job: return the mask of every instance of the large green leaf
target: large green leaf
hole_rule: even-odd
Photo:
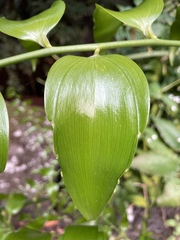
[[[159,132],[162,138],[166,144],[174,150],[178,152],[180,152],[180,130],[171,122],[167,120],[153,117],[153,122],[154,120],[155,125]]]
[[[106,234],[102,232],[98,231],[98,227],[96,226],[90,226],[80,225],[78,226],[69,226],[65,229],[65,233],[58,239],[61,240],[86,240],[84,239],[93,240],[107,240],[108,238]]]
[[[36,42],[40,45],[44,47],[49,47],[51,46],[48,39],[47,40],[47,35],[51,29],[55,27],[60,20],[63,14],[65,9],[65,5],[63,1],[59,0],[58,0],[54,2],[50,8],[42,12],[37,15],[30,18],[26,20],[20,21],[9,20],[5,18],[0,18],[0,31],[6,34],[19,39],[24,40],[28,40]]]
[[[113,36],[116,31],[121,24],[121,22],[129,26],[137,29],[143,33],[147,38],[156,38],[155,34],[154,34],[151,26],[152,24],[158,17],[161,13],[163,9],[164,4],[163,0],[144,0],[140,5],[134,8],[121,12],[114,11],[104,8],[97,4],[96,9],[94,15],[94,23],[95,21],[94,30],[94,37],[96,41],[105,40],[110,40]],[[111,31],[107,26],[111,26],[114,25]],[[115,19],[119,21],[120,21],[119,26],[117,21],[115,21]]]
[[[146,79],[140,68],[131,60],[126,57],[118,55],[111,55],[103,56],[95,55],[88,58],[72,56],[67,56],[60,59],[53,65],[48,74],[45,87],[45,105],[46,113],[54,128],[54,146],[63,173],[63,177],[67,188],[76,206],[87,219],[94,219],[98,217],[109,200],[115,188],[119,178],[130,165],[137,145],[138,134],[144,130],[147,122],[149,107],[149,93]]]
[[[157,198],[157,204],[161,206],[165,206],[178,207],[180,206],[180,179],[174,176],[170,178],[168,178],[166,179],[166,183],[164,187],[163,194]]]
[[[155,153],[151,152],[147,152],[136,157],[134,159],[131,166],[132,168],[137,169],[141,172],[144,173],[154,175],[164,176],[168,176],[172,174],[172,172],[176,172],[178,169],[178,167],[179,163],[177,159],[175,159],[168,157],[164,155],[159,155]]]
[[[8,154],[9,140],[9,124],[8,115],[6,107],[6,105],[3,98],[1,92],[0,94],[0,172],[3,172],[5,168]]]

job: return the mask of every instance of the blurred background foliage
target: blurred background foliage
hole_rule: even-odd
[[[159,235],[153,235],[153,229],[149,229],[148,222],[151,216],[153,209],[157,207],[162,210],[162,217],[166,226],[172,227],[171,235],[165,238],[177,240],[179,235],[180,195],[180,55],[178,50],[172,66],[169,61],[169,52],[168,48],[162,47],[138,47],[113,50],[108,52],[121,54],[131,56],[139,65],[145,73],[149,83],[151,98],[151,106],[149,122],[147,128],[140,137],[137,152],[130,170],[126,172],[118,185],[115,193],[112,199],[97,222],[100,229],[110,235],[112,239],[132,239],[161,239]],[[35,101],[35,105],[43,105],[44,82],[46,78],[48,70],[55,60],[50,57],[39,59],[36,70],[33,73],[30,62],[26,62],[6,67],[0,69],[0,89],[6,99],[14,99],[15,109],[22,109],[22,104],[24,107],[24,113],[30,117],[25,120],[30,121],[35,125],[34,131],[40,127],[34,119],[34,113],[31,107],[20,100],[26,98],[34,99],[35,96],[43,100],[39,102]],[[93,21],[92,16],[96,3],[113,10],[124,10],[132,7],[140,3],[140,0],[128,0],[130,1],[117,0],[113,1],[103,0],[96,1],[92,0],[65,0],[66,6],[66,11],[61,21],[50,34],[49,38],[52,45],[64,45],[86,43],[93,42]],[[48,176],[46,183],[39,188],[39,193],[34,201],[34,204],[40,204],[38,199],[45,193],[47,199],[52,203],[48,210],[44,212],[41,218],[36,214],[35,220],[29,216],[25,216],[19,215],[18,217],[27,220],[31,229],[41,230],[43,222],[52,219],[62,219],[62,216],[70,216],[72,222],[77,224],[85,221],[76,210],[68,195],[61,178],[54,169],[56,165],[56,160],[50,167],[38,169],[36,172],[42,176]],[[47,8],[52,4],[53,0],[0,0],[0,15],[10,19],[26,19],[42,11]],[[162,14],[153,25],[154,31],[159,38],[169,39],[170,27],[175,18],[176,11],[179,1],[177,0],[165,0],[165,6]],[[0,223],[2,227],[12,223],[14,218],[17,218],[17,214],[28,202],[24,197],[23,192],[16,202],[17,195],[3,195],[0,199],[4,199],[8,202],[4,206]],[[3,58],[21,53],[25,51],[21,45],[16,39],[0,34],[0,57]],[[123,26],[118,31],[113,40],[124,40],[141,39],[142,35],[137,31],[128,27]],[[139,235],[135,237],[131,233],[127,236],[130,224],[134,222],[132,211],[136,210],[138,206],[141,222],[141,229],[136,229]],[[166,218],[162,207],[171,207],[176,209],[176,217],[166,222]],[[27,184],[32,188],[40,186],[34,181],[27,180]],[[158,52],[156,57],[147,57],[146,53]],[[45,150],[47,156],[51,150],[47,147]],[[91,53],[82,53],[87,56]],[[14,201],[18,204],[11,205]],[[163,56],[159,53],[163,51]],[[28,112],[29,107],[32,111]],[[16,208],[15,212],[12,208]],[[54,182],[54,179],[59,180]]]

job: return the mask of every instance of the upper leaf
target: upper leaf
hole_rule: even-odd
[[[8,153],[9,139],[9,123],[7,111],[5,103],[1,93],[0,94],[0,172],[4,171],[5,165],[6,167],[6,162]]]
[[[55,27],[63,15],[65,8],[65,4],[62,0],[58,0],[54,2],[50,8],[26,20],[21,21],[9,20],[5,18],[0,18],[0,31],[6,34],[16,38],[24,40],[28,40],[36,42],[40,45],[44,47],[49,47],[51,46],[47,37],[47,35],[52,28]]]
[[[176,18],[172,25],[170,29],[170,39],[176,40],[180,40],[180,30],[179,32],[180,26],[180,5],[177,9],[176,16]]]
[[[96,8],[93,15],[95,24],[94,29],[94,38],[95,42],[106,42],[111,41],[112,37],[114,36],[118,29],[122,24],[119,20],[113,17],[112,15],[108,14],[107,13],[102,7],[97,4],[96,3]]]
[[[153,32],[151,27],[152,23],[156,20],[161,13],[164,5],[163,0],[144,0],[140,5],[136,7],[126,11],[122,12],[113,11],[102,7],[100,5],[96,5],[96,9],[94,15],[94,20],[95,24],[94,29],[94,35],[95,41],[98,41],[104,38],[108,39],[112,38],[115,32],[116,29],[117,31],[118,26],[117,22],[113,20],[116,19],[124,24],[137,29],[141,31],[147,38],[156,38],[155,34]],[[115,23],[113,30],[108,30],[106,26],[112,25]],[[102,34],[101,37],[98,35]]]

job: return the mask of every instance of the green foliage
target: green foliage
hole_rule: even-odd
[[[177,152],[180,152],[180,131],[174,124],[167,120],[157,118],[153,118],[154,123],[160,134],[160,135],[166,144],[172,149]]]
[[[18,21],[8,20],[4,18],[0,18],[0,31],[6,34],[17,38],[23,40],[27,40],[36,42],[42,46],[45,47],[50,47],[50,44],[48,38],[47,40],[47,35],[52,28],[57,25],[63,14],[65,9],[65,5],[63,1],[59,0],[58,0],[54,2],[54,4],[49,9],[35,16],[23,21]]]
[[[94,28],[94,38],[95,42],[100,42],[102,41],[107,42],[112,40],[112,38],[115,34],[119,28],[122,24],[121,22],[110,14],[106,14],[108,13],[101,7],[102,6],[96,5],[96,9],[94,12],[94,23],[95,21]]]
[[[180,234],[180,216],[177,214],[174,219],[169,219],[166,221],[166,225],[171,227],[174,228],[173,235],[174,236],[169,237],[168,240],[176,240],[177,238]]]
[[[76,210],[62,182],[60,193],[58,184],[53,181],[54,175],[54,165],[46,168],[39,169],[35,172],[49,179],[41,187],[33,180],[27,180],[28,186],[38,189],[38,193],[34,199],[29,200],[21,193],[4,194],[0,195],[1,200],[4,204],[1,210],[0,219],[0,236],[3,240],[36,238],[48,240],[60,236],[42,232],[45,222],[54,219],[62,219],[63,214],[72,216],[72,222],[78,226],[69,226],[60,239],[71,239],[72,235],[77,235],[78,239],[82,233],[82,239],[92,235],[93,239],[106,239],[106,233],[112,236],[115,231],[116,239],[128,239],[126,232],[129,226],[127,210],[130,205],[142,207],[145,213],[142,222],[142,227],[139,233],[139,239],[153,239],[153,234],[147,228],[148,220],[152,206],[164,206],[179,207],[180,203],[179,186],[180,143],[179,98],[179,49],[172,46],[180,46],[178,33],[179,25],[179,6],[174,20],[169,11],[169,1],[165,1],[164,13],[160,16],[163,6],[163,0],[154,1],[146,0],[134,8],[119,12],[96,5],[94,16],[94,37],[97,42],[110,41],[116,32],[116,39],[125,40],[121,46],[128,47],[130,39],[133,48],[116,50],[116,53],[131,54],[132,58],[135,58],[148,79],[151,99],[150,119],[147,127],[140,137],[136,155],[131,169],[125,173],[112,198],[96,222],[97,226],[78,225],[87,221]],[[147,120],[148,102],[147,86],[138,81],[141,72],[138,67],[125,57],[113,56],[115,60],[106,62],[91,62],[92,58],[86,58],[81,62],[82,57],[64,57],[57,61],[50,70],[46,84],[46,112],[54,127],[54,144],[62,169],[64,178],[73,199],[77,196],[75,203],[79,209],[83,204],[89,204],[90,208],[94,208],[96,201],[104,206],[94,210],[97,217],[109,199],[120,176],[129,165],[134,154],[136,142],[131,141],[131,130],[135,128],[136,139],[138,133],[144,129]],[[29,19],[22,21],[14,21],[0,18],[0,31],[20,39],[33,41],[48,49],[42,49],[42,56],[52,55],[56,52],[47,39],[47,34],[60,20],[64,12],[65,6],[62,1],[56,1],[49,9]],[[122,106],[118,104],[123,113],[118,125],[112,132],[111,127],[118,124],[110,115],[106,116],[99,106],[95,106],[100,113],[100,119],[96,119],[97,127],[93,128],[92,116],[84,116],[88,113],[93,114],[88,102],[96,102],[90,89],[96,89],[90,80],[97,75],[98,77],[98,98],[101,103],[103,99],[102,90],[107,93],[105,100],[109,103],[107,112],[114,107],[117,99],[115,93],[123,89],[122,93],[117,96],[121,99]],[[0,131],[0,158],[3,171],[7,157],[8,139],[8,126],[7,113],[3,99],[0,94],[0,116],[1,120]],[[173,39],[179,41],[161,40],[162,45],[155,58],[153,58],[159,39],[148,41],[148,45],[153,47],[146,48],[146,40],[138,41],[142,36],[138,35],[137,29],[148,38],[156,38],[154,32],[158,32],[157,36]],[[21,211],[29,202],[36,206],[37,212],[36,216],[23,215]],[[179,216],[166,222],[169,226],[174,227],[173,235],[168,239],[175,239],[179,234],[178,222]],[[44,192],[51,205],[40,217],[38,211]],[[112,85],[108,86],[108,81],[113,80],[118,68],[118,76],[124,76],[123,81],[111,90]],[[95,161],[86,168],[84,158],[90,159],[91,154],[105,160],[107,155],[111,161]],[[25,220],[26,226],[16,230],[13,225],[13,216]],[[36,59],[36,53],[37,45],[30,46],[27,41],[26,50],[31,52],[30,59]],[[81,119],[77,113],[77,103],[83,106]],[[119,160],[126,155],[130,156],[128,164]],[[93,44],[91,50],[96,48],[96,54],[103,45]],[[171,46],[169,54],[165,50],[166,56],[162,57],[166,45]],[[112,151],[116,145],[115,139],[120,139],[117,151]],[[80,51],[89,50],[89,46],[79,46]],[[113,156],[119,164],[112,169]],[[113,43],[109,43],[102,49],[112,49]],[[70,46],[67,51],[73,51],[79,47]],[[103,128],[101,139],[96,134]],[[35,131],[36,127],[32,126],[27,133]],[[12,89],[11,96],[16,97],[16,92]],[[107,59],[111,56],[96,57],[100,59]],[[112,188],[108,189],[114,179],[116,180]],[[20,55],[13,63],[18,59],[27,60]],[[69,159],[77,160],[69,165]],[[84,205],[80,211],[88,218],[84,212]],[[114,114],[117,118],[117,109],[114,108]],[[152,30],[152,23],[156,20],[153,31]],[[91,198],[95,191],[97,198]],[[119,66],[123,67],[124,72],[120,71]],[[139,55],[131,53],[140,51]],[[144,47],[135,44],[142,43]],[[133,64],[125,65],[128,61]],[[121,129],[121,136],[117,133]],[[129,89],[133,90],[130,96]],[[90,134],[91,130],[97,133]],[[126,79],[133,81],[127,83]],[[104,66],[108,69],[104,72]],[[145,97],[141,98],[145,91]],[[89,91],[92,96],[88,97]],[[69,116],[73,117],[70,122]],[[53,208],[58,209],[56,213]],[[177,6],[173,1],[173,6]],[[57,55],[52,57],[57,59]],[[1,65],[4,61],[0,60]],[[121,9],[120,5],[116,6]]]
[[[23,240],[25,239],[30,240],[34,239],[45,240],[51,240],[52,238],[51,234],[49,233],[43,233],[39,231],[33,230],[26,227],[23,228],[15,232],[12,232],[6,235],[3,239],[4,240],[12,240],[16,239]]]
[[[180,7],[177,8],[176,18],[171,27],[170,32],[170,38],[173,39],[180,40],[179,26],[180,22]]]
[[[179,189],[180,185],[180,179],[174,174],[175,175],[170,178],[166,178],[165,181],[166,181],[164,187],[162,195],[158,196],[157,200],[157,204],[161,206],[170,206],[175,207],[179,206],[180,202],[180,193]],[[174,173],[173,171],[172,173]]]
[[[161,155],[156,153],[151,152],[147,152],[142,154],[141,154],[135,158],[132,164],[132,168],[138,169],[140,172],[153,175],[166,176],[171,175],[171,173],[178,170],[179,161],[172,159],[172,155],[171,158],[166,156],[167,155],[163,155],[163,151]]]
[[[94,20],[95,24],[94,29],[94,35],[95,41],[99,42],[108,40],[107,41],[111,40],[114,34],[120,26],[121,26],[123,22],[124,24],[139,30],[140,31],[148,38],[156,38],[156,37],[153,32],[151,26],[152,24],[157,18],[161,13],[163,8],[164,4],[162,0],[144,0],[140,5],[134,8],[121,12],[114,11],[106,9],[98,5],[96,5],[96,9],[94,15]],[[147,10],[148,8],[148,12],[147,14]],[[118,23],[119,20],[119,25]]]
[[[8,196],[7,201],[5,207],[6,210],[9,215],[17,214],[23,207],[26,201],[26,199],[24,195],[23,194],[13,193],[9,195]]]

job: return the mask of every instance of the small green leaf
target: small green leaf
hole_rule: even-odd
[[[51,213],[47,213],[43,215],[34,219],[33,221],[29,222],[26,226],[31,229],[36,230],[41,230],[41,229],[46,221],[49,220],[47,221],[52,220],[57,220],[57,216],[55,219],[55,216],[51,215],[49,214]]]
[[[157,204],[161,206],[165,206],[178,207],[180,206],[180,180],[179,178],[171,177],[166,180],[166,183],[163,192],[163,194],[157,198]]]
[[[12,232],[7,235],[4,239],[5,240],[30,240],[34,239],[43,240],[50,240],[52,239],[52,235],[49,233],[44,233],[24,227],[24,228],[21,229],[15,232]]]
[[[7,211],[10,215],[17,214],[23,207],[26,201],[26,197],[22,194],[17,193],[14,193],[10,194],[7,200],[5,207]]]
[[[51,165],[50,167],[44,167],[33,170],[33,173],[38,174],[39,174],[43,177],[47,177],[52,178],[54,174],[54,169]]]
[[[176,117],[178,113],[179,115],[179,104],[168,97],[170,96],[166,94],[164,94],[161,96],[161,100],[165,103],[166,107],[166,112],[167,110],[169,114],[170,111],[172,117],[174,114]]]
[[[94,31],[95,40],[103,39],[102,38],[102,37],[110,39],[115,32],[116,29],[118,29],[118,23],[113,20],[113,18],[118,20],[124,24],[139,30],[140,31],[148,38],[156,38],[156,37],[151,27],[152,23],[156,20],[161,13],[163,9],[164,4],[163,0],[144,0],[140,5],[134,8],[121,12],[114,11],[107,9],[104,8],[99,5],[96,5],[96,9],[94,15],[95,27],[94,25],[95,33]],[[114,25],[113,30],[107,30],[108,23],[109,24]],[[98,35],[102,34],[102,36]],[[107,35],[110,34],[110,36]]]
[[[113,36],[114,36],[118,29],[122,24],[120,21],[109,14],[106,13],[103,8],[96,4],[96,8],[93,15],[95,25],[94,26],[94,30],[93,35],[94,33],[94,38],[95,42],[106,42],[111,41]]]
[[[0,172],[3,172],[5,168],[8,155],[9,139],[9,122],[8,115],[6,107],[6,105],[3,98],[1,92],[0,94]]]
[[[41,230],[41,228],[42,228],[44,224],[47,219],[47,216],[41,216],[37,218],[36,218],[32,221],[29,223],[28,223],[27,227],[34,230]]]
[[[30,18],[26,20],[20,21],[9,20],[5,18],[0,18],[0,32],[2,32],[13,37],[23,40],[27,40],[36,42],[40,45],[44,47],[49,47],[51,46],[47,37],[47,35],[50,31],[51,29],[55,27],[60,20],[63,14],[65,9],[65,5],[63,1],[59,0],[58,0],[54,2],[50,8],[42,12],[37,15]]]
[[[108,238],[106,234],[102,232],[98,231],[98,227],[96,226],[88,226],[82,225],[80,226],[69,226],[65,229],[65,233],[58,239],[61,240],[86,240],[84,239],[93,240],[108,240]]]
[[[172,158],[167,157],[163,155],[159,155],[157,154],[152,152],[148,152],[135,157],[132,163],[131,167],[135,169],[138,169],[140,172],[153,175],[166,176],[167,176],[172,174],[172,172],[176,172],[178,168],[178,161],[177,159],[175,160]]]
[[[165,221],[166,225],[167,225],[174,228],[175,226],[176,228],[176,224],[177,224],[175,219],[168,219],[167,221],[166,219],[166,223]]]
[[[46,191],[52,202],[54,205],[57,201],[57,199],[59,188],[58,184],[53,182],[50,182],[46,184]]]
[[[147,146],[151,149],[151,151],[160,155],[165,155],[167,157],[176,159],[175,158],[176,156],[173,150],[166,146],[160,139],[157,132],[151,128],[146,128],[145,133],[146,138],[145,136],[145,138]]]
[[[153,122],[154,120],[155,125],[159,132],[162,138],[166,144],[174,150],[178,152],[180,152],[180,130],[171,122],[167,120],[162,119],[153,117]]]
[[[147,207],[147,203],[145,198],[143,196],[137,195],[133,195],[130,197],[130,201],[136,206],[146,208]]]

